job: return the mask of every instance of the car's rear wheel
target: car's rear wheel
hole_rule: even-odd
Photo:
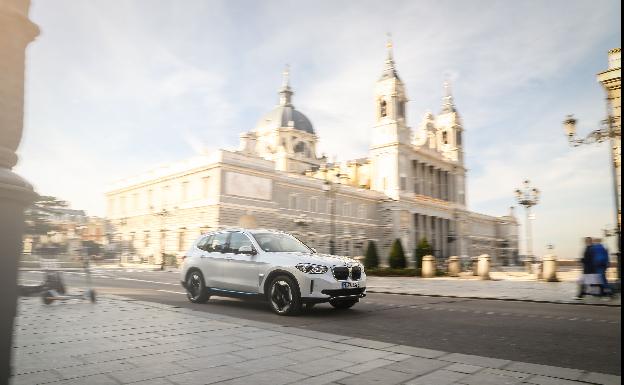
[[[330,300],[330,303],[334,308],[339,309],[346,309],[350,308],[355,305],[358,301],[357,299],[352,299],[354,300]]]
[[[196,270],[192,270],[188,275],[186,283],[187,298],[193,303],[205,303],[209,299],[210,295],[209,291],[205,285],[205,281],[202,274]]]
[[[295,315],[301,313],[302,303],[300,293],[297,283],[293,279],[286,275],[280,275],[273,279],[269,287],[268,299],[272,310],[279,315]]]

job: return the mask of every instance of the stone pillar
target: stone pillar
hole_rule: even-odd
[[[478,275],[481,279],[485,280],[489,280],[490,278],[489,272],[490,270],[490,256],[486,254],[483,254],[478,257],[477,270]]]
[[[435,265],[435,257],[431,255],[426,255],[428,256],[424,256],[422,260],[421,275],[424,278],[428,278],[435,277],[436,270]]]
[[[473,276],[478,276],[478,257],[471,257],[471,265]]]
[[[452,277],[457,277],[461,271],[459,257],[455,256],[451,256],[448,260],[448,275]]]
[[[13,326],[17,300],[17,268],[19,256],[21,252],[24,223],[24,209],[32,203],[36,196],[32,186],[19,176],[11,171],[17,162],[16,151],[21,140],[23,127],[25,55],[26,46],[40,33],[38,27],[29,20],[28,13],[30,4],[30,0],[2,0],[0,4],[0,174],[0,237],[0,256],[2,265],[0,275],[0,383],[8,383],[10,372]]]
[[[548,282],[558,282],[557,273],[557,263],[556,256],[552,255],[545,255],[542,260],[543,262],[542,275],[542,279]]]

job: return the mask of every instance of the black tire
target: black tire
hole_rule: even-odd
[[[330,303],[334,308],[339,309],[346,309],[350,308],[355,305],[359,301],[356,299],[352,300],[330,300]]]
[[[210,292],[206,287],[204,278],[200,271],[197,270],[193,270],[187,275],[186,286],[187,297],[191,303],[204,303],[208,300],[210,296]]]
[[[300,292],[297,282],[287,275],[278,275],[271,281],[267,295],[270,307],[277,315],[287,316],[296,315],[300,313],[302,309],[302,304]]]

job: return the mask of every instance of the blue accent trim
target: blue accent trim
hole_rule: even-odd
[[[256,295],[259,293],[255,293],[238,291],[224,289],[214,288],[212,287],[208,289],[211,290],[212,290],[224,292],[237,294],[252,295]]]

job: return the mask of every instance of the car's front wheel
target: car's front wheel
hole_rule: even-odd
[[[272,310],[279,315],[295,315],[301,313],[302,303],[300,293],[297,283],[293,279],[286,275],[280,275],[273,279],[269,287],[268,299]]]
[[[210,295],[209,290],[206,288],[204,279],[202,273],[196,270],[192,270],[188,275],[186,283],[187,298],[193,303],[205,303],[209,299]]]
[[[355,305],[358,301],[359,300],[356,299],[352,300],[330,300],[330,303],[334,308],[339,309],[346,309],[350,308]]]

